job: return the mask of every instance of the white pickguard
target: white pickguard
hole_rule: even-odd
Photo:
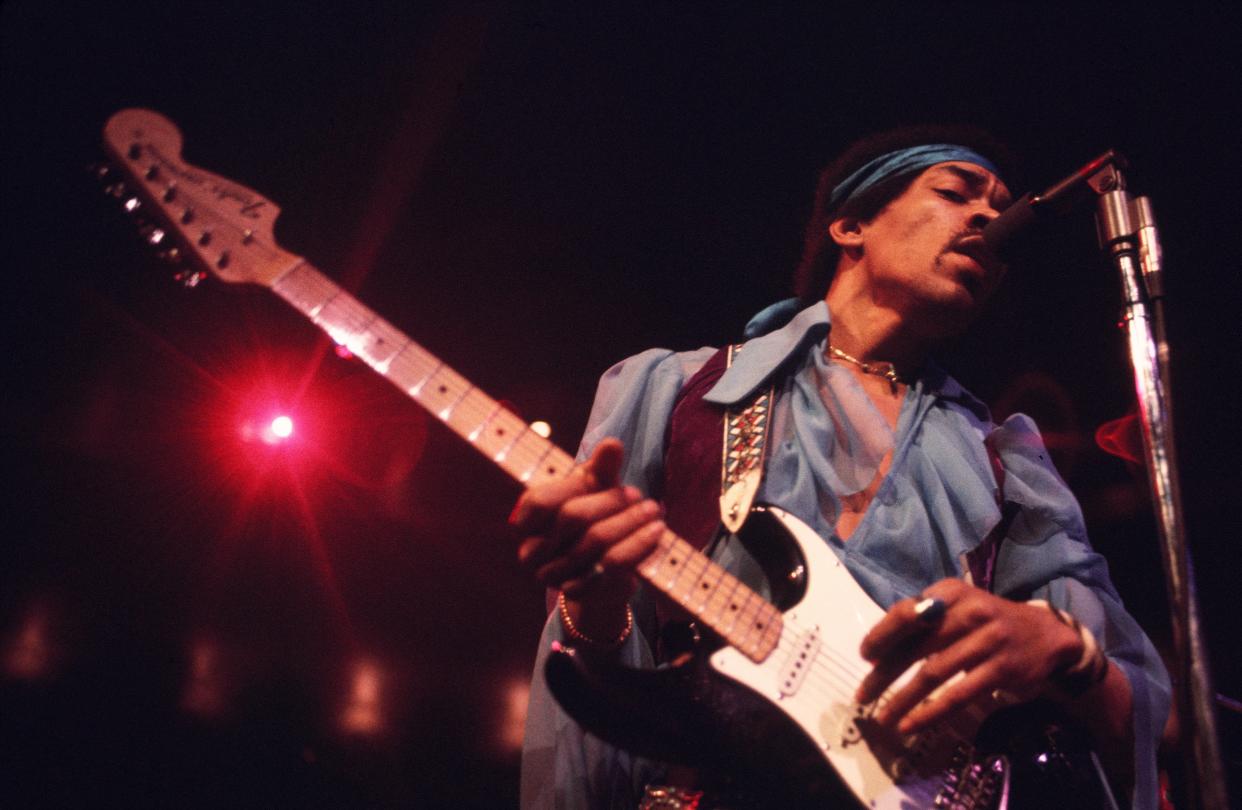
[[[794,720],[814,742],[839,776],[864,806],[894,809],[931,806],[941,786],[939,773],[921,774],[896,781],[865,740],[861,740],[852,719],[859,709],[851,694],[871,666],[858,654],[862,638],[885,613],[859,586],[841,562],[814,531],[792,515],[774,507],[765,507],[789,532],[799,546],[809,573],[806,594],[800,603],[785,613],[783,646],[759,664],[727,645],[711,656],[710,661],[715,670],[753,689]],[[805,669],[816,664],[841,676],[837,690],[815,689],[815,674],[804,675]],[[796,667],[795,659],[806,652],[806,667]],[[902,679],[912,676],[913,667]]]

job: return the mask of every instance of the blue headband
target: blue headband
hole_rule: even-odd
[[[927,144],[887,153],[869,161],[836,186],[829,197],[827,208],[831,210],[890,178],[945,162],[958,161],[975,164],[995,174],[999,174],[997,167],[985,157],[966,147],[950,144]]]

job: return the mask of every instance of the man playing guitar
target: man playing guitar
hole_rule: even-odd
[[[719,774],[693,774],[630,754],[585,733],[548,695],[541,669],[552,642],[590,649],[637,668],[661,664],[658,636],[669,611],[637,584],[636,568],[651,555],[667,526],[702,545],[686,515],[718,509],[713,499],[687,506],[687,493],[710,493],[720,469],[719,445],[705,454],[702,469],[688,471],[674,414],[680,407],[744,408],[762,388],[774,392],[757,502],[780,507],[813,529],[885,614],[864,637],[859,654],[872,667],[858,679],[854,699],[868,705],[884,694],[873,719],[903,735],[918,732],[989,696],[1052,701],[1087,731],[1122,804],[1156,806],[1155,748],[1168,713],[1168,678],[1151,644],[1121,604],[1101,558],[1089,548],[1079,506],[1053,468],[1034,424],[1020,414],[996,426],[984,406],[931,361],[933,349],[968,326],[1005,274],[1005,266],[986,248],[979,233],[1011,200],[1001,175],[1005,151],[984,134],[967,128],[913,128],[877,135],[851,146],[821,177],[798,279],[799,304],[765,310],[748,328],[749,339],[726,365],[716,350],[644,352],[611,368],[603,377],[574,473],[525,491],[511,519],[520,536],[519,559],[559,597],[544,632],[531,701],[523,765],[522,805],[527,808],[711,807]],[[1004,517],[1003,532],[989,549],[979,547]],[[888,689],[914,664],[916,675]]]

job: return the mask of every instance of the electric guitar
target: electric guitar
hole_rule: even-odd
[[[989,729],[987,708],[972,709],[952,724],[907,738],[888,733],[870,721],[876,706],[858,706],[851,697],[869,667],[857,654],[862,636],[883,615],[818,536],[794,517],[774,507],[759,507],[737,537],[762,558],[777,601],[770,601],[667,529],[637,572],[647,584],[683,608],[712,639],[687,664],[660,671],[627,671],[584,652],[557,651],[548,662],[547,677],[559,700],[584,726],[621,745],[652,756],[747,771],[758,781],[802,798],[851,794],[859,805],[875,808],[1053,806],[1040,785],[1070,784],[1055,806],[1080,806],[1070,800],[1086,798],[1063,750],[1008,740]],[[279,207],[251,190],[181,160],[182,136],[173,123],[151,110],[126,109],[110,117],[102,137],[112,166],[99,170],[107,191],[144,222],[144,235],[190,266],[182,276],[191,285],[208,274],[224,281],[265,285],[526,487],[565,476],[574,459],[300,257],[277,246],[272,231]]]

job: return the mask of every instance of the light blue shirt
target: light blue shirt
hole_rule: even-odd
[[[817,386],[829,327],[827,306],[820,302],[800,312],[784,327],[750,341],[704,399],[726,405],[746,402],[761,386],[776,383],[776,402],[764,476],[757,500],[786,509],[817,531],[875,602],[886,608],[943,578],[964,575],[962,555],[977,546],[1000,518],[994,477],[983,439],[990,435],[1006,471],[1005,498],[1022,506],[1001,547],[992,590],[1015,599],[1041,598],[1073,614],[1094,633],[1104,651],[1127,676],[1133,693],[1136,785],[1134,808],[1156,808],[1157,782],[1154,753],[1170,707],[1168,675],[1150,641],[1125,610],[1109,578],[1105,560],[1091,549],[1078,503],[1053,467],[1035,424],[1025,415],[1014,415],[999,426],[992,424],[986,407],[951,378],[933,368],[908,387],[897,424],[890,469],[848,543],[835,536],[842,484],[833,457],[842,444]],[[647,782],[660,780],[662,767],[617,750],[582,732],[557,706],[543,681],[543,665],[552,640],[565,641],[555,612],[546,624],[535,666],[523,754],[521,797],[524,810],[634,809]],[[660,490],[666,429],[679,390],[716,350],[705,348],[690,352],[651,349],[617,364],[603,374],[578,457],[585,458],[605,436],[619,438],[627,448],[622,479],[648,493]],[[654,609],[642,591],[634,600],[635,630],[617,653],[630,666],[653,667]]]

